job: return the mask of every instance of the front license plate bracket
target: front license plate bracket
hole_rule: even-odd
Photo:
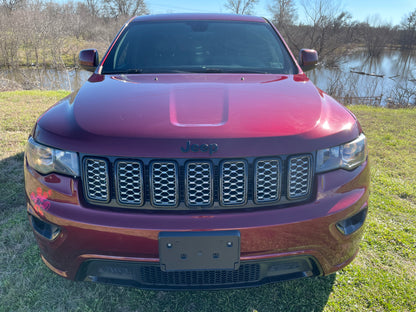
[[[217,270],[237,270],[240,265],[240,232],[236,230],[228,231],[215,231],[193,232],[160,232],[158,237],[159,243],[159,254],[161,270],[166,272],[173,271]]]

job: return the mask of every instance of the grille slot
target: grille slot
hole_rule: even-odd
[[[86,159],[84,163],[86,175],[85,176],[86,193],[88,198],[93,200],[105,202],[109,201],[109,189],[108,166],[106,160],[96,159]]]
[[[186,186],[186,201],[187,205],[192,206],[211,206],[213,199],[213,175],[212,164],[206,161],[204,162],[188,162],[186,165],[186,176],[185,180]]]
[[[170,161],[165,161],[163,162],[152,162],[150,171],[151,177],[151,200],[153,205],[158,206],[177,206],[178,202],[178,197],[179,192],[178,185],[178,170],[176,162]]]
[[[220,184],[221,203],[224,205],[241,205],[246,203],[247,199],[247,163],[244,161],[226,161],[221,164],[221,171],[220,175],[221,185]]]
[[[312,174],[311,165],[311,156],[307,155],[298,156],[289,158],[288,173],[288,193],[287,195],[289,199],[293,199],[306,197],[310,194],[311,190],[311,172]]]
[[[144,200],[143,199],[143,168],[141,162],[125,161],[118,161],[116,165],[116,175],[117,193],[118,201],[122,204],[142,205]]]
[[[281,165],[279,159],[269,159],[265,160],[260,160],[256,161],[255,172],[255,198],[256,202],[261,203],[278,201],[280,199],[281,179]]]
[[[155,285],[174,285],[181,286],[193,285],[197,286],[210,285],[215,285],[234,284],[252,282],[260,280],[260,264],[242,264],[238,270],[234,270],[226,271],[222,270],[212,271],[189,271],[167,272],[161,271],[159,266],[142,266],[140,272],[140,282],[144,284]]]
[[[312,155],[305,154],[269,158],[225,160],[218,159],[190,160],[184,160],[118,159],[114,157],[107,159],[89,156],[83,158],[83,182],[85,197],[88,202],[113,207],[138,208],[143,206],[147,209],[168,208],[177,208],[181,210],[212,207],[235,208],[244,207],[247,203],[260,205],[275,204],[287,204],[308,199],[312,192],[313,168],[313,160]]]

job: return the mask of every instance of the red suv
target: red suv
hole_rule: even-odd
[[[143,288],[176,289],[246,287],[279,280],[331,274],[347,265],[357,253],[367,212],[369,177],[366,140],[359,123],[351,112],[313,85],[303,72],[315,66],[318,59],[315,50],[301,50],[298,64],[274,26],[265,19],[249,16],[210,14],[173,14],[136,17],[123,26],[100,63],[96,49],[80,51],[80,65],[94,72],[81,89],[60,101],[39,118],[29,138],[24,163],[28,215],[44,261],[51,270],[65,278],[136,286]]]

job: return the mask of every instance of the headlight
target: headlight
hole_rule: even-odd
[[[367,150],[366,137],[362,132],[359,137],[352,141],[348,143],[338,146],[326,149],[318,150],[317,157],[316,172],[324,172],[328,171],[342,168],[343,169],[351,170],[356,168],[366,160],[367,154]]]
[[[31,167],[37,171],[42,174],[46,174],[54,172],[73,176],[79,176],[79,168],[78,157],[77,153],[73,152],[65,151],[45,146],[38,143],[32,138],[29,138],[26,150],[26,156],[28,163]]]

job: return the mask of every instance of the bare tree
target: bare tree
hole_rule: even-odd
[[[300,4],[303,9],[306,20],[303,22],[306,24],[310,24],[315,25],[324,23],[326,19],[327,20],[339,14],[342,10],[342,0],[300,0]]]
[[[100,0],[85,0],[85,5],[90,14],[94,17],[98,17],[100,15],[102,8],[102,1]]]
[[[16,17],[14,12],[10,12],[2,10],[0,13],[0,60],[3,66],[18,66],[18,50],[21,43],[20,37],[15,35],[15,33],[19,33],[19,29],[16,23]]]
[[[297,18],[297,11],[296,7],[295,0],[273,0],[272,4],[268,6],[269,11],[273,14],[272,23],[277,27],[279,31],[286,40],[293,51],[296,45],[293,41],[294,35],[298,29],[295,25],[295,21]]]
[[[415,45],[416,47],[416,8],[415,10],[404,17],[400,25],[401,33],[400,40],[401,48],[404,49],[412,49]]]
[[[227,0],[227,1],[224,6],[232,12],[236,14],[246,14],[248,15],[253,13],[254,6],[258,3],[259,0]]]
[[[137,15],[143,15],[150,14],[144,1],[145,0],[104,0],[106,10],[108,15],[115,18],[122,17],[129,17]]]
[[[269,4],[269,9],[273,16],[273,22],[279,30],[284,28],[287,26],[293,25],[297,17],[297,12],[296,5],[294,0],[274,0],[270,6]]]
[[[387,44],[389,40],[389,33],[392,27],[387,23],[382,21],[379,15],[374,15],[367,18],[365,24],[364,32],[365,46],[366,46],[368,55],[378,57],[382,52]]]
[[[25,6],[26,4],[26,0],[1,0],[0,5],[1,7],[6,9],[9,12],[19,9]]]
[[[334,52],[334,51],[345,43],[346,34],[351,25],[350,21],[351,17],[349,13],[342,10],[342,4],[341,0],[336,1],[328,0],[301,0],[301,5],[304,12],[305,19],[301,25],[297,38],[293,40],[298,48],[308,47],[316,49],[322,58],[326,57]]]

